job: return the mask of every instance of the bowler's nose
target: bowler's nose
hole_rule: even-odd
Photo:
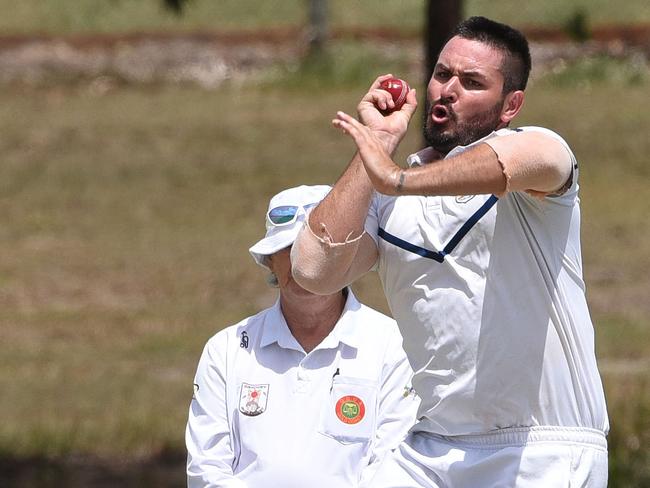
[[[442,101],[446,101],[452,103],[456,101],[458,97],[457,90],[459,82],[458,78],[455,76],[451,76],[441,87],[440,96]]]

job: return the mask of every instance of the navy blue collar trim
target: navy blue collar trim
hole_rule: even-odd
[[[498,199],[495,195],[491,195],[486,201],[462,226],[451,239],[442,251],[432,251],[421,247],[399,238],[387,232],[381,226],[378,230],[378,236],[388,242],[405,250],[429,259],[432,259],[439,263],[443,262],[446,255],[450,254],[453,250],[463,238],[480,219],[497,203]]]

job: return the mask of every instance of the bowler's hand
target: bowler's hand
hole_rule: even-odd
[[[372,84],[369,90],[362,99],[357,108],[359,118],[364,125],[376,134],[379,139],[385,146],[389,154],[393,152],[406,133],[410,121],[417,107],[416,89],[411,89],[407,95],[405,103],[400,110],[394,111],[388,115],[383,115],[381,111],[394,108],[394,103],[391,94],[379,88],[382,81],[394,77],[390,74],[385,74],[377,78]]]
[[[392,161],[384,143],[376,133],[346,113],[339,111],[331,123],[352,138],[356,144],[367,174],[377,192],[389,195],[396,195],[400,193],[405,171]]]

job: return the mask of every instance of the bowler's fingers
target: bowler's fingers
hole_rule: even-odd
[[[375,79],[373,83],[371,84],[370,89],[371,90],[379,88],[379,87],[383,81],[393,78],[393,75],[390,73],[386,73],[388,74],[381,75]]]
[[[410,119],[416,111],[417,107],[417,96],[416,89],[411,89],[407,94],[405,103],[400,110],[406,114]]]
[[[382,82],[393,77],[393,74],[387,73],[376,78],[363,98],[363,101],[370,102],[376,107],[383,111],[394,109],[394,102],[390,93],[385,90],[379,89]]]
[[[383,111],[389,111],[395,109],[395,104],[391,94],[387,91],[382,89],[375,89],[368,92],[368,100],[372,102],[376,107]]]
[[[336,118],[331,121],[333,125],[352,137],[357,145],[363,142],[366,138],[368,131],[369,130],[354,118],[347,114],[341,111],[336,113]]]

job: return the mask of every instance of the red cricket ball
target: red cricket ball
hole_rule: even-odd
[[[397,78],[391,78],[380,82],[380,88],[390,93],[395,104],[394,109],[384,111],[387,113],[398,110],[402,107],[406,100],[407,95],[410,89],[408,83],[404,80]]]

